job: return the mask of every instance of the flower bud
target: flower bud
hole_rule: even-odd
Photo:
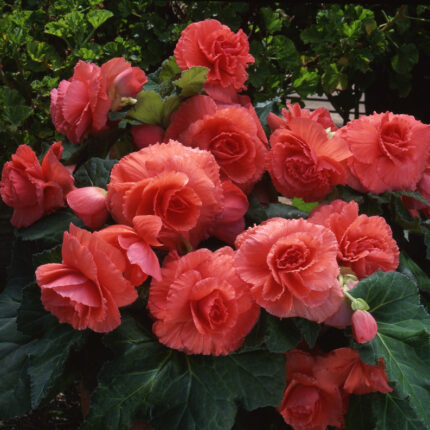
[[[102,227],[105,223],[109,215],[106,206],[106,197],[107,191],[98,187],[82,187],[84,188],[79,188],[72,191],[67,194],[67,203],[72,210],[83,222],[86,226],[93,230],[96,230]]]
[[[356,310],[352,316],[352,325],[353,335],[356,342],[361,343],[365,343],[370,341],[376,336],[377,330],[377,324],[374,318],[369,312],[361,310]]]

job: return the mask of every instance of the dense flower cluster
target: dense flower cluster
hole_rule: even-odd
[[[361,192],[381,193],[392,190],[419,191],[425,199],[430,199],[430,127],[406,115],[384,113],[365,116],[337,130],[327,110],[320,108],[313,112],[288,103],[281,117],[271,114],[266,119],[271,132],[268,139],[248,96],[238,93],[245,88],[247,65],[253,62],[246,35],[240,29],[236,34],[214,19],[188,25],[181,35],[174,52],[179,70],[203,65],[209,69],[203,89],[188,96],[171,95],[170,104],[159,109],[164,116],[137,125],[134,115],[132,134],[137,150],[122,157],[113,167],[105,189],[96,186],[75,188],[72,169],[61,164],[62,142],[54,142],[40,164],[31,147],[22,144],[3,168],[0,189],[3,201],[14,209],[11,222],[16,228],[26,227],[61,207],[68,206],[92,232],[71,225],[64,233],[61,262],[40,265],[35,272],[44,308],[79,331],[87,328],[104,334],[121,325],[120,309],[138,299],[138,288],[150,287],[145,305],[152,320],[152,331],[162,344],[187,354],[226,355],[240,348],[260,317],[261,308],[276,318],[298,317],[346,330],[342,339],[366,344],[376,336],[379,327],[366,303],[350,294],[357,283],[378,271],[396,271],[400,253],[389,224],[380,216],[359,215],[359,204],[330,197],[336,186],[346,184]],[[330,426],[342,428],[350,394],[390,393],[383,359],[373,366],[363,363],[354,348],[340,348],[324,354],[316,346],[312,351],[301,343],[301,349],[286,350],[286,386],[279,412],[295,430],[323,430]],[[72,77],[51,91],[51,114],[56,129],[74,143],[80,143],[90,135],[117,128],[117,122],[109,122],[108,113],[124,109],[124,119],[147,81],[145,73],[119,57],[99,66],[79,60]],[[247,223],[246,216],[252,198],[258,200],[258,187],[270,180],[278,193],[287,198],[300,198],[306,202],[322,201],[307,218],[287,219],[277,215],[257,224]],[[424,202],[408,197],[403,201],[413,211],[429,214]]]

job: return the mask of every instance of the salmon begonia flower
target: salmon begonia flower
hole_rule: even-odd
[[[137,67],[132,67],[123,57],[118,57],[110,60],[101,66],[101,73],[105,82],[107,93],[112,103],[111,110],[115,111],[121,108],[121,97],[136,97],[138,93],[142,90],[142,86],[147,82],[147,77],[143,70]]]
[[[266,167],[272,179],[275,188],[283,195],[290,198],[299,197],[308,202],[321,200],[332,190],[335,185],[346,183],[346,172],[342,163],[349,157],[350,153],[344,141],[336,135],[329,139],[323,126],[308,118],[293,118],[288,123],[288,128],[278,128],[270,137],[271,150],[266,154]]]
[[[94,235],[71,224],[69,231],[64,233],[62,249],[62,263],[53,263],[39,266],[36,271],[36,280],[41,289],[41,300],[46,310],[55,315],[60,321],[72,325],[74,329],[81,330],[88,328],[94,331],[103,333],[111,331],[120,325],[120,314],[118,307],[129,305],[137,299],[137,293],[133,285],[127,280],[122,275],[126,267],[126,262],[121,252],[113,246]]]
[[[334,426],[337,428],[344,428],[344,423],[343,415],[346,411],[347,395],[341,391],[338,385],[331,383],[324,376],[317,373],[317,367],[318,357],[303,351],[297,350],[289,350],[286,355],[287,359],[286,364],[286,387],[281,405],[280,404],[279,411],[287,424],[291,425],[296,430],[325,430],[329,426]]]
[[[163,142],[164,136],[164,132],[163,128],[157,125],[147,124],[142,124],[131,128],[131,132],[134,144],[137,149],[141,149],[154,144]]]
[[[330,129],[331,132],[335,132],[338,128],[334,123],[330,115],[330,113],[325,107],[320,107],[311,112],[307,109],[302,109],[299,103],[292,104],[288,102],[286,104],[288,109],[283,108],[281,112],[282,114],[282,118],[270,112],[267,118],[267,122],[272,132],[279,128],[289,128],[289,122],[294,118],[309,118],[323,126],[324,130]]]
[[[383,217],[376,216],[358,215],[358,204],[353,201],[348,203],[341,200],[336,200],[327,205],[320,205],[311,212],[308,221],[325,226],[332,230],[336,237],[339,245],[338,250],[338,257],[339,265],[350,267],[358,278],[362,279],[379,270],[384,271],[395,270],[399,263],[399,249],[392,235],[391,229]]]
[[[264,157],[267,151],[266,145],[259,137],[257,124],[259,120],[252,116],[248,109],[239,105],[234,105],[219,109],[214,101],[208,96],[199,95],[191,98],[181,105],[177,111],[172,115],[171,124],[166,131],[165,140],[173,138],[178,140],[185,145],[211,151],[220,167],[221,178],[229,180],[246,192],[249,192],[253,185],[262,177],[264,170]]]
[[[155,215],[160,217],[163,226],[158,239],[167,247],[173,249],[185,238],[194,246],[209,236],[209,229],[212,223],[221,212],[223,195],[219,173],[219,168],[213,156],[207,151],[188,148],[177,142],[171,141],[166,144],[155,144],[124,157],[113,167],[108,188],[108,208],[114,219],[119,223],[132,226],[134,217],[141,215]]]
[[[347,161],[349,172],[348,185],[362,192],[382,193],[391,190],[414,190],[422,175],[427,165],[430,149],[430,126],[422,123],[409,115],[397,115],[390,112],[363,116],[358,119],[351,121],[338,132],[347,143],[352,155]]]
[[[202,249],[189,253],[178,259],[171,259],[161,270],[161,280],[152,280],[149,293],[148,308],[154,318],[153,331],[162,344],[189,354],[225,355],[239,348],[247,335],[258,320],[259,308],[251,297],[248,286],[240,279],[234,267],[234,251],[227,246],[212,252],[207,249]]]
[[[83,221],[84,225],[93,230],[97,230],[105,224],[109,216],[106,205],[106,199],[107,191],[98,187],[81,187],[83,188],[78,188],[68,193],[66,197],[68,205],[77,216]]]
[[[65,166],[61,165],[60,159],[63,151],[62,142],[54,142],[40,164],[33,150],[27,145],[20,145],[17,150],[12,156],[12,161],[6,162],[3,168],[0,184],[0,194],[5,204],[14,208],[11,224],[18,228],[27,227],[39,219],[61,207],[65,207],[65,197],[74,187],[74,179]]]
[[[183,31],[174,51],[174,55],[181,70],[186,70],[193,66],[203,66],[209,69],[207,76],[207,82],[225,88],[232,87],[236,92],[246,88],[244,84],[248,76],[245,70],[249,64],[255,61],[253,56],[249,54],[249,46],[248,39],[245,33],[241,29],[237,33],[233,33],[230,28],[213,19],[206,19],[206,20],[190,24]]]
[[[251,293],[259,305],[263,307],[270,313],[279,317],[289,317],[298,316],[318,322],[322,322],[336,311],[340,306],[343,300],[343,294],[337,278],[339,271],[336,259],[337,251],[337,243],[334,235],[328,228],[314,225],[303,219],[295,220],[288,220],[281,218],[273,218],[240,234],[236,240],[236,268],[241,278],[251,286]]]
[[[69,140],[74,143],[79,143],[90,134],[94,134],[105,129],[109,111],[112,103],[107,93],[106,84],[102,74],[101,68],[94,64],[85,62],[80,60],[75,66],[73,76],[68,80],[62,80],[57,89],[51,90],[51,100],[50,111],[53,123],[57,131],[66,135]]]
[[[378,328],[377,329],[377,324],[371,313],[361,310],[355,310],[352,316],[352,325],[353,335],[356,342],[361,343],[366,343],[372,340],[376,336]]]
[[[96,236],[111,244],[121,251],[126,260],[126,268],[124,275],[133,285],[139,286],[147,279],[148,275],[160,280],[160,267],[158,259],[151,246],[160,246],[161,244],[157,239],[162,226],[161,218],[155,216],[148,215],[146,216],[136,216],[133,220],[133,228],[125,225],[113,225],[106,228],[95,233]]]

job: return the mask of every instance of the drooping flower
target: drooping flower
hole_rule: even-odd
[[[349,172],[348,185],[360,191],[366,192],[381,193],[391,190],[414,190],[426,167],[430,149],[430,126],[417,121],[413,116],[405,115],[397,115],[389,112],[364,116],[356,120],[351,121],[337,132],[346,140],[352,155],[347,162]]]
[[[234,251],[227,246],[212,252],[207,249],[200,249],[177,259],[171,259],[161,270],[161,280],[152,280],[149,293],[148,308],[154,318],[153,331],[161,343],[189,354],[225,355],[239,348],[259,317],[259,308],[252,299],[247,286],[239,277],[234,267]]]
[[[36,280],[41,289],[41,299],[45,309],[55,315],[61,322],[65,322],[72,325],[74,329],[81,330],[88,328],[97,332],[108,332],[116,328],[120,323],[120,314],[118,308],[133,303],[137,297],[137,293],[133,285],[122,276],[126,263],[122,253],[114,247],[94,235],[71,224],[69,231],[64,233],[62,249],[62,263],[53,263],[39,266],[36,271]]]
[[[62,142],[54,142],[40,164],[33,150],[27,145],[20,145],[17,150],[12,156],[12,161],[6,162],[3,168],[0,186],[0,194],[5,204],[14,208],[11,224],[18,228],[27,227],[45,215],[65,206],[65,197],[74,187],[74,180],[66,167],[61,164],[60,159],[63,151]]]
[[[83,221],[84,225],[93,230],[96,230],[102,227],[106,222],[109,216],[106,205],[106,199],[107,191],[98,187],[84,187],[80,188],[77,188],[66,195],[67,203],[74,213]]]
[[[295,220],[288,220],[281,218],[273,218],[240,234],[236,240],[236,268],[241,278],[251,286],[251,293],[259,305],[263,307],[271,314],[281,317],[299,316],[318,322],[322,322],[336,311],[342,303],[343,295],[337,277],[339,270],[336,260],[337,250],[336,238],[330,230],[310,223],[303,219]]]
[[[69,140],[74,143],[79,143],[90,134],[98,133],[105,128],[108,117],[107,116],[112,103],[107,93],[106,84],[101,71],[100,67],[92,63],[84,62],[80,60],[75,66],[73,76],[68,80],[62,80],[57,89],[51,90],[51,102],[50,111],[53,123],[57,131],[66,135]]]
[[[339,265],[350,267],[360,280],[379,270],[384,271],[395,270],[399,263],[399,249],[392,236],[392,232],[384,218],[377,216],[358,215],[358,204],[353,201],[347,203],[341,200],[336,200],[327,205],[320,205],[312,211],[308,219],[311,222],[326,226],[333,231],[339,244],[338,253]]]
[[[168,248],[176,248],[183,238],[190,241],[193,246],[209,236],[209,228],[211,224],[222,211],[222,198],[223,194],[219,174],[219,168],[213,156],[207,151],[188,148],[177,142],[171,141],[166,144],[155,144],[124,157],[113,167],[108,188],[108,208],[115,220],[119,223],[131,226],[136,215],[155,215],[161,218],[163,226],[158,239]]]
[[[249,54],[249,46],[248,39],[245,33],[241,29],[237,33],[233,33],[230,28],[213,19],[206,19],[206,20],[190,24],[183,31],[174,51],[174,55],[178,65],[183,71],[193,66],[203,66],[208,68],[207,82],[213,85],[220,86],[224,88],[232,87],[236,92],[246,88],[244,84],[248,76],[245,70],[249,64],[254,62],[253,56]]]
[[[306,352],[298,350],[291,350],[287,352],[286,371],[287,376],[286,381],[286,387],[281,405],[280,404],[279,411],[287,424],[291,425],[296,430],[325,430],[329,426],[334,426],[338,428],[344,428],[344,423],[343,416],[345,412],[346,395],[342,393],[337,384],[331,383],[325,378],[316,372],[317,368],[318,358]]]
[[[346,171],[342,164],[350,155],[345,143],[342,139],[337,136],[330,139],[322,126],[309,118],[293,118],[288,123],[288,128],[278,128],[270,137],[271,150],[266,154],[266,167],[272,179],[275,188],[283,195],[290,198],[299,197],[308,202],[322,200],[332,189],[336,185],[346,183]]]

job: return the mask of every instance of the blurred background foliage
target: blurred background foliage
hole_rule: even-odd
[[[361,4],[342,4],[306,2],[285,5],[281,2],[235,2],[108,0],[0,0],[0,128],[1,164],[8,160],[19,144],[26,143],[40,151],[43,142],[58,140],[49,116],[50,90],[72,75],[74,66],[79,59],[99,64],[120,55],[149,74],[157,69],[163,60],[171,55],[182,30],[191,22],[214,18],[231,27],[234,32],[241,28],[249,36],[251,53],[257,61],[249,67],[248,92],[255,103],[273,99],[283,104],[286,100],[301,101],[312,94],[326,95],[338,113],[346,120],[351,109],[357,109],[360,97],[366,93],[366,112],[391,110],[397,113],[410,113],[425,122],[430,122],[426,98],[430,91],[430,71],[428,67],[430,54],[430,6],[419,5]]]

